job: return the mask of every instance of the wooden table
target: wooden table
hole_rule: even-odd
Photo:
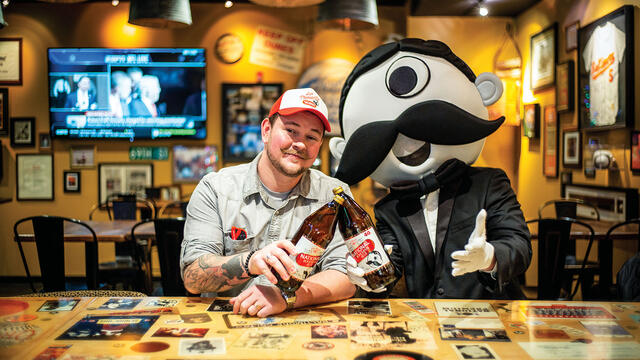
[[[123,242],[131,240],[131,228],[139,221],[135,220],[114,220],[112,221],[83,221],[95,231],[99,242]],[[79,242],[92,241],[92,234],[84,227],[75,223],[65,222],[64,225],[65,237],[65,241],[74,242]],[[136,229],[136,235],[147,236],[155,236],[154,224],[151,222],[142,225]],[[20,236],[21,241],[35,241],[33,234],[29,234],[25,233]]]
[[[373,308],[367,299],[355,299],[292,311],[264,319],[235,315],[227,311],[207,311],[215,299],[209,298],[77,298],[77,304],[63,309],[51,308],[49,300],[63,300],[50,298],[0,298],[0,359],[55,358],[41,355],[46,352],[57,353],[57,358],[87,359],[90,355],[113,359],[123,356],[148,359],[196,358],[255,359],[367,359],[366,354],[379,351],[401,351],[425,355],[435,359],[467,359],[456,354],[456,349],[464,354],[490,352],[498,359],[548,359],[621,358],[628,359],[640,357],[639,330],[640,303],[624,303],[509,301],[430,300],[402,299],[380,300]],[[115,308],[115,303],[139,302],[132,308]],[[583,318],[549,317],[570,313]],[[411,357],[378,357],[377,359],[407,359]],[[617,336],[601,336],[607,333]]]
[[[578,220],[588,224],[594,229],[594,241],[598,242],[597,253],[600,265],[599,282],[599,292],[604,295],[608,293],[612,284],[613,270],[613,241],[634,241],[638,242],[638,247],[637,251],[640,251],[640,233],[637,225],[627,225],[617,228],[611,235],[610,241],[606,241],[606,233],[616,222],[589,220],[583,220]],[[578,224],[571,226],[571,239],[583,239],[589,236],[589,232],[587,228]],[[537,240],[537,223],[528,224],[531,234],[531,240]]]

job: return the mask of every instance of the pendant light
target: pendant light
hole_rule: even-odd
[[[141,26],[159,28],[176,28],[188,26],[192,24],[190,5],[189,0],[131,0],[128,23]]]
[[[318,16],[317,21],[323,23],[328,27],[333,28],[339,28],[345,30],[367,30],[379,26],[377,8],[375,0],[327,0],[319,6]]]
[[[298,7],[316,5],[324,1],[325,0],[249,0],[256,4],[265,6],[274,7]]]

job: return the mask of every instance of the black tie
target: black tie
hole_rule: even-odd
[[[393,186],[390,187],[390,192],[395,195],[401,200],[416,199],[437,190],[443,185],[453,182],[463,175],[467,169],[467,165],[460,160],[454,158],[446,161],[433,173],[431,173],[425,176],[418,181],[407,185]]]

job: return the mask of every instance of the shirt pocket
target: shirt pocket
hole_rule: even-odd
[[[247,235],[246,239],[238,240],[234,240],[231,235],[231,230],[225,231],[224,236],[224,255],[226,256],[248,251],[251,250],[251,246],[255,239],[255,235]]]

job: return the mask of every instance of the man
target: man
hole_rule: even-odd
[[[121,71],[117,71],[112,73],[111,77],[112,81],[112,93],[109,98],[110,108],[111,111],[115,117],[122,118],[130,115],[129,106],[131,102],[132,84],[131,78],[125,73]]]
[[[340,100],[340,120],[344,138],[333,138],[330,143],[331,153],[341,161],[335,177],[353,185],[371,174],[372,179],[390,188],[390,193],[374,206],[378,230],[384,243],[393,249],[390,256],[399,277],[404,275],[409,298],[524,298],[516,278],[525,272],[531,260],[530,236],[518,201],[503,170],[468,166],[478,158],[486,138],[502,124],[504,117],[490,121],[486,107],[496,102],[502,94],[501,82],[494,74],[484,73],[476,77],[472,70],[442,42],[417,39],[405,39],[375,48],[359,62],[345,82]],[[348,269],[353,281],[366,290],[384,291],[389,289],[368,289],[353,259],[348,260]]]
[[[290,257],[297,251],[290,241],[306,217],[333,198],[332,189],[338,186],[348,189],[347,185],[310,168],[319,153],[325,131],[330,131],[326,106],[312,88],[287,90],[272,107],[268,117],[261,122],[261,133],[265,148],[251,163],[225,168],[217,173],[208,174],[202,179],[193,193],[187,209],[187,217],[182,245],[181,264],[185,288],[192,293],[214,293],[219,296],[235,296],[231,301],[234,307],[234,312],[263,317],[289,309],[318,303],[336,301],[352,296],[355,290],[346,274],[345,260],[347,249],[338,231],[313,269],[319,270],[305,280],[295,296],[286,298],[273,284],[277,283],[275,273],[286,281],[295,269],[295,264]]]
[[[129,107],[130,107],[131,115],[136,116],[148,116],[157,117],[165,114],[166,110],[166,104],[157,104],[160,97],[161,89],[158,77],[151,75],[143,75],[139,83],[140,97],[132,100]]]
[[[65,108],[72,108],[75,110],[92,110],[96,108],[96,98],[95,94],[91,91],[91,87],[92,83],[88,76],[81,76],[77,83],[77,90],[69,94],[66,100]]]

